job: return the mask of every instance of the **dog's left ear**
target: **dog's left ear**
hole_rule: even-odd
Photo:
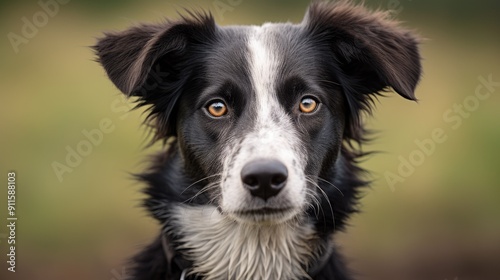
[[[346,0],[340,0],[336,2],[316,2],[310,6],[303,23],[306,32],[312,36],[319,47],[327,50],[329,59],[332,63],[332,73],[344,92],[349,108],[344,135],[344,138],[362,142],[364,132],[360,116],[361,111],[370,111],[374,95],[391,87],[401,96],[410,100],[416,100],[414,91],[421,74],[421,59],[418,48],[419,39],[409,31],[399,27],[397,22],[389,19],[389,14],[385,12],[372,12],[360,5],[355,5]]]
[[[418,39],[410,32],[397,26],[397,22],[388,19],[388,12],[371,12],[362,6],[352,4],[348,1],[340,1],[336,3],[318,2],[311,5],[304,20],[304,24],[310,33],[322,42],[328,43],[346,79],[350,79],[356,82],[353,89],[358,93],[367,94],[378,92],[389,86],[406,99],[416,100],[414,91],[421,74],[421,60],[418,49]]]

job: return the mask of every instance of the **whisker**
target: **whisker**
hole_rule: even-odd
[[[329,181],[318,176],[313,176],[319,180],[328,184],[335,188],[343,197],[344,195],[340,189],[332,183]]]
[[[207,205],[204,206],[211,206],[211,204],[215,202],[215,200],[223,196],[220,194],[218,194],[216,195],[208,201]]]
[[[221,181],[217,181],[212,183],[211,183],[205,186],[201,189],[195,194],[191,197],[183,202],[184,203],[190,202],[196,198],[200,195],[204,193],[209,190],[216,188]]]
[[[320,209],[322,211],[320,203],[315,194],[312,190],[308,189],[306,189],[306,196],[311,198],[311,199],[313,203],[308,202],[308,206],[312,208],[314,211],[317,219],[319,217],[319,213]]]
[[[318,208],[323,214],[323,222],[325,222],[326,224],[325,214],[324,210],[321,204],[318,199]],[[309,179],[306,175],[306,181],[310,182],[311,184],[317,188],[319,188],[319,185],[310,178]],[[314,196],[317,200],[317,193],[314,193]],[[330,208],[333,217],[333,213],[331,207],[331,205]],[[327,196],[326,198],[328,200],[329,200]],[[313,192],[312,190],[309,191]],[[319,216],[319,211],[318,214]]]
[[[181,192],[181,195],[191,187],[196,184],[207,179],[217,176],[221,176],[223,174],[221,173],[216,173],[218,174],[214,174],[203,178],[199,180],[198,180],[191,184],[187,187]]]
[[[335,221],[333,208],[331,203],[330,200],[327,195],[321,187],[314,181],[308,176],[306,176],[306,180],[312,184],[318,189],[320,190],[322,194],[325,198],[330,208],[330,209],[332,216],[332,220],[334,228],[335,228]]]
[[[213,214],[216,210],[217,212],[218,207],[213,207],[213,209],[210,215],[211,218]],[[217,195],[216,198],[215,196],[213,200],[212,198],[212,202],[216,201],[214,200],[216,199],[220,197],[221,197],[221,195]]]
[[[325,213],[323,208],[317,196],[317,193],[314,193],[313,190],[311,190],[309,191],[313,193],[313,197],[316,199],[318,207],[318,216],[320,210],[323,214],[323,218],[324,222],[326,222],[325,217]],[[319,188],[319,187],[316,182],[315,182],[309,178],[306,177],[306,180],[312,184],[317,188]],[[327,200],[329,199],[326,196]],[[332,214],[333,216],[333,211]]]

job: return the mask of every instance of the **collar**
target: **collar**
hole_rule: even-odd
[[[187,269],[184,269],[181,274],[180,279],[181,280],[185,280],[186,275],[187,271]]]
[[[188,280],[187,274],[189,267],[192,265],[186,261],[179,256],[175,254],[175,252],[170,245],[169,241],[167,239],[166,235],[162,233],[160,237],[163,251],[167,262],[166,275],[166,280],[178,279],[181,280]],[[188,278],[191,279],[191,277]]]

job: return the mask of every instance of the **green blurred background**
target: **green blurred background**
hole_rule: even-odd
[[[157,235],[158,227],[139,206],[141,185],[133,181],[128,172],[138,172],[146,166],[145,158],[162,147],[145,148],[147,136],[141,124],[141,111],[128,112],[130,106],[108,79],[88,48],[104,30],[119,30],[141,21],[160,21],[165,17],[177,17],[176,12],[184,7],[211,9],[219,24],[260,24],[266,21],[300,21],[309,1],[220,0],[200,1],[72,1],[59,5],[59,9],[44,22],[41,5],[34,1],[0,1],[0,84],[1,88],[0,133],[0,169],[3,182],[0,194],[0,279],[125,279],[126,259]],[[363,166],[372,171],[374,182],[362,200],[363,212],[353,217],[347,232],[339,235],[338,244],[361,279],[400,280],[429,279],[486,280],[500,278],[500,86],[482,87],[481,93],[490,93],[488,99],[476,101],[474,95],[482,77],[500,82],[500,1],[457,1],[365,0],[371,8],[393,9],[395,16],[424,37],[422,48],[424,75],[417,92],[419,103],[409,102],[394,95],[381,99],[373,118],[368,121],[369,127],[380,132],[376,140],[364,148],[382,152],[368,159]],[[6,200],[7,171],[17,172],[17,270],[15,274],[7,271]],[[54,161],[65,164],[68,147],[75,150],[86,138],[81,131],[98,129],[100,121],[112,122],[113,131],[104,134],[102,142],[92,146],[92,151],[59,180],[53,168]],[[401,158],[419,160],[415,141],[430,138],[436,128],[446,133],[446,142],[440,143],[401,181],[392,186],[385,178],[388,171],[398,175]],[[21,36],[25,16],[31,23],[36,14],[39,26],[15,51],[8,34],[14,33]],[[466,101],[464,117],[450,110]],[[222,2],[231,8],[219,13],[214,7]],[[444,120],[443,114],[455,118],[453,124]],[[461,125],[453,128],[459,120]]]

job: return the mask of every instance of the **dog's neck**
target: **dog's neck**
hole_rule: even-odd
[[[227,279],[311,279],[306,272],[324,250],[324,244],[314,232],[312,225],[305,223],[287,223],[276,225],[264,225],[248,224],[237,222],[221,214],[213,207],[202,207],[178,206],[172,216],[172,228],[166,228],[175,231],[176,236],[180,236],[176,250],[182,251],[185,258],[193,262],[190,273],[201,275],[208,280]]]

